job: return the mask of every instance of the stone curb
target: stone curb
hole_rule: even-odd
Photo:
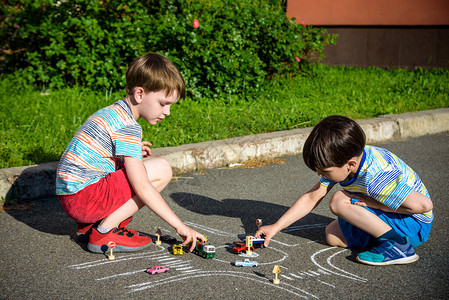
[[[181,173],[226,166],[232,163],[244,162],[250,159],[263,159],[301,154],[306,138],[313,128],[301,128],[292,130],[246,136],[215,141],[183,145],[175,147],[157,148],[152,150],[153,156],[159,156],[165,158],[171,165],[175,173]],[[443,108],[434,110],[383,116],[377,118],[358,121],[364,130],[367,137],[367,143],[376,143],[449,131],[449,108]],[[0,196],[2,200],[29,200],[38,198],[55,196],[55,174],[58,162],[50,162],[37,165],[4,169],[0,169]]]

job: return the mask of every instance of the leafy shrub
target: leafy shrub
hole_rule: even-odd
[[[104,0],[100,1],[82,0],[39,1],[31,0],[3,1],[0,39],[3,52],[0,59],[0,71],[23,82],[51,88],[80,85],[97,90],[119,89],[124,87],[126,66],[137,57],[151,51],[158,52],[166,56],[178,66],[186,81],[189,97],[222,97],[226,95],[249,94],[261,88],[261,83],[267,79],[273,79],[288,73],[297,73],[312,55],[320,57],[325,44],[334,43],[334,36],[326,34],[324,29],[295,24],[293,20],[287,20],[282,1],[245,0],[241,1],[225,0],[170,0],[166,1],[148,0]]]

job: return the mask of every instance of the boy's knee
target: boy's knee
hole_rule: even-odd
[[[160,159],[161,171],[161,173],[165,175],[165,177],[171,179],[173,175],[173,171],[171,166],[168,161],[162,158],[158,158]]]
[[[164,182],[164,184],[168,183],[172,179],[173,173],[172,168],[168,161],[160,157],[153,157],[144,161],[144,164],[146,168],[149,179],[152,182],[156,181],[160,181]]]
[[[334,193],[330,199],[329,204],[330,209],[333,214],[338,215],[339,215],[339,211],[350,201],[350,198],[345,191],[338,191]]]

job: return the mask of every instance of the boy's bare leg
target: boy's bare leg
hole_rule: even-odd
[[[348,247],[347,242],[343,234],[339,225],[338,220],[335,220],[329,224],[326,228],[326,240],[328,244],[329,245],[333,246],[337,246],[346,248]]]
[[[376,238],[391,230],[392,228],[376,215],[361,206],[351,204],[351,198],[348,192],[342,191],[337,191],[332,197],[329,204],[330,208],[333,213]],[[339,233],[335,228],[331,227],[335,236],[340,238]],[[343,236],[340,229],[341,236]],[[338,223],[336,224],[339,229]]]
[[[172,178],[172,170],[170,165],[165,159],[157,157],[150,157],[143,160],[145,166],[149,180],[160,193],[168,184]],[[110,228],[117,227],[121,222],[135,214],[139,210],[145,205],[136,195],[123,205],[111,214],[105,218],[103,220],[100,224],[100,226],[106,228]]]

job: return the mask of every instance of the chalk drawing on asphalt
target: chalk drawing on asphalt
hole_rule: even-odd
[[[144,291],[157,286],[203,277],[222,276],[243,279],[270,286],[275,289],[279,289],[298,297],[307,299],[319,297],[301,288],[302,280],[313,280],[327,288],[335,289],[336,285],[328,281],[333,280],[334,276],[360,282],[367,282],[368,280],[336,266],[331,260],[347,250],[334,251],[341,248],[333,247],[328,247],[317,251],[310,256],[310,260],[318,268],[292,271],[282,265],[289,257],[288,252],[278,247],[292,248],[301,244],[289,244],[272,240],[277,246],[267,248],[261,251],[273,251],[278,253],[277,258],[271,261],[259,261],[259,266],[279,264],[283,272],[279,275],[282,279],[281,284],[277,285],[272,284],[270,272],[266,276],[257,275],[252,272],[244,272],[247,270],[238,271],[220,270],[216,271],[204,270],[195,266],[196,259],[185,259],[189,256],[174,256],[167,252],[166,247],[155,245],[155,249],[137,253],[127,254],[122,253],[113,261],[103,259],[67,266],[74,270],[80,270],[92,268],[99,268],[114,264],[123,264],[124,272],[96,278],[97,281],[106,281],[119,278],[126,278],[124,284],[131,294]],[[126,262],[133,261],[145,260],[145,265],[154,264],[160,264],[170,268],[170,272],[162,278],[149,276],[145,282],[127,285],[132,276],[143,273],[146,269],[126,270]],[[243,235],[230,233],[187,221],[187,225],[201,230],[210,236],[229,237],[235,238]],[[290,232],[294,230],[303,230],[325,226],[325,224],[310,224],[312,225],[295,226],[284,229],[283,232]],[[215,263],[233,264],[228,260],[216,257],[210,260]],[[216,246],[216,250],[221,251],[228,246]]]

